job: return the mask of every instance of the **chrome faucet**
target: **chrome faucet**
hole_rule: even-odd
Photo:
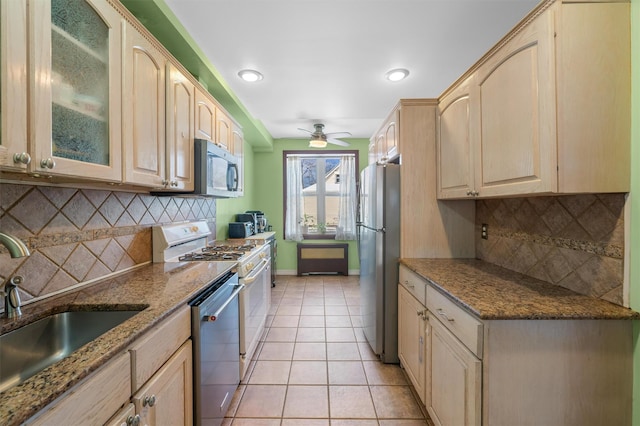
[[[4,245],[9,251],[11,258],[17,258],[31,255],[27,246],[23,242],[16,237],[2,232],[0,232],[0,244]]]
[[[21,302],[18,290],[18,285],[22,283],[24,279],[20,276],[14,276],[5,284],[4,289],[5,309],[4,316],[7,318],[13,318],[18,317],[22,314],[21,309]]]
[[[4,316],[8,318],[13,318],[21,315],[21,303],[18,289],[18,285],[23,282],[23,278],[20,276],[15,276],[5,283],[3,294],[4,294]],[[4,245],[8,250],[12,258],[17,258],[31,255],[28,248],[22,241],[15,237],[5,233],[0,232],[0,244]]]

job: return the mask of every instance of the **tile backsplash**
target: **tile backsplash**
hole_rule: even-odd
[[[0,277],[1,283],[15,275],[24,276],[24,282],[21,286],[21,296],[23,301],[47,295],[69,287],[150,261],[152,257],[151,238],[151,226],[158,224],[187,220],[207,220],[215,231],[216,201],[209,198],[193,198],[172,196],[160,197],[137,193],[0,183],[0,230],[16,236],[26,243],[31,251],[31,257],[12,259],[4,247],[0,245]]]
[[[570,289],[579,293],[600,298],[623,306],[624,207],[626,194],[585,194],[582,195],[478,200],[476,204],[476,255],[479,259]],[[488,239],[480,239],[480,228],[483,223],[488,225]]]

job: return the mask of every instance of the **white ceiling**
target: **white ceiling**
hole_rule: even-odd
[[[312,129],[315,122],[324,122],[326,132],[350,131],[354,137],[369,138],[380,125],[397,101],[402,98],[436,98],[486,52],[537,4],[539,0],[164,0],[249,112],[264,125],[274,138],[304,138],[298,127]],[[265,76],[261,82],[245,83],[236,74],[245,67],[258,70]],[[392,68],[408,68],[411,74],[403,81],[393,83],[385,80],[384,74]]]

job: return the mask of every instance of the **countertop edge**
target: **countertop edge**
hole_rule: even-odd
[[[435,289],[461,308],[482,320],[635,320],[640,319],[640,314],[630,309],[601,299],[579,294],[567,289],[517,273],[477,259],[440,259],[400,258],[399,262],[424,279]],[[503,309],[492,313],[491,307],[496,301],[483,299],[483,290],[489,289],[488,294],[495,295],[496,291],[495,286],[485,285],[481,282],[473,282],[476,287],[478,295],[473,297],[466,297],[471,291],[468,287],[461,291],[462,286],[455,287],[451,282],[456,280],[456,272],[452,269],[458,266],[477,271],[478,281],[484,276],[488,276],[483,268],[491,268],[492,276],[509,285],[506,291],[521,288],[526,295],[531,295],[531,288],[535,286],[541,305],[546,304],[550,301],[558,302],[555,307],[547,310],[534,310],[535,303],[531,303],[531,308],[523,307],[523,303],[513,304],[511,311]],[[446,265],[449,269],[447,279],[439,279],[424,271],[430,266]],[[555,299],[557,295],[568,298],[572,302],[580,302],[582,310],[576,310],[574,305]],[[527,287],[512,278],[521,278],[526,281]],[[501,297],[502,307],[510,305]],[[444,275],[440,269],[436,275]],[[505,296],[506,292],[500,295]]]

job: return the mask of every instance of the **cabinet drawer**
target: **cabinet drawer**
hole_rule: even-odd
[[[146,335],[138,342],[130,348],[131,357],[132,379],[132,393],[135,393],[170,357],[191,335],[190,314],[190,306],[186,306],[162,322],[153,330]]]
[[[427,301],[426,305],[432,316],[438,318],[444,325],[448,329],[466,346],[479,358],[482,359],[483,336],[483,324],[478,320],[458,306],[437,290],[431,286],[427,286]]]
[[[103,424],[129,400],[130,390],[130,362],[128,354],[124,353],[117,356],[85,380],[70,390],[61,398],[42,410],[40,415],[26,423],[32,425]]]
[[[426,281],[416,273],[412,271],[404,265],[400,265],[399,270],[399,280],[400,284],[408,290],[421,304],[426,305]]]

